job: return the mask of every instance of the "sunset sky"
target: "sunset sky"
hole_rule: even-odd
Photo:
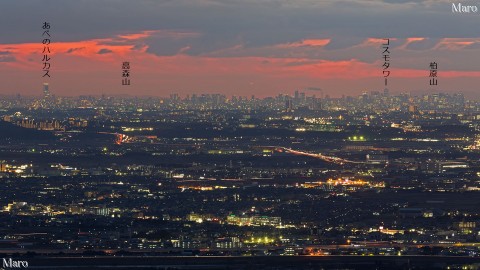
[[[391,92],[420,92],[425,91],[464,92],[467,96],[480,97],[480,13],[468,14],[452,14],[452,1],[434,0],[419,1],[399,0],[177,0],[106,0],[102,1],[86,0],[71,1],[57,0],[30,1],[4,0],[0,2],[0,67],[2,80],[0,94],[41,95],[43,81],[48,82],[52,93],[61,96],[112,94],[128,94],[134,96],[166,96],[170,94],[215,93],[263,97],[280,93],[291,94],[296,90],[319,89],[332,96],[357,95],[365,91],[384,90],[384,81],[382,75],[382,38],[391,37],[391,73],[388,87]],[[42,78],[43,22],[51,23],[51,78]],[[434,61],[438,63],[439,83],[437,87],[429,86],[429,64]],[[129,61],[131,66],[131,86],[121,86],[123,61]],[[480,7],[479,1],[460,1],[463,5],[475,4]],[[306,90],[307,94],[320,94],[314,90]]]

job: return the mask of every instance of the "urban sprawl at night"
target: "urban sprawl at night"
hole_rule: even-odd
[[[35,256],[41,254],[63,254],[74,257],[89,256],[132,256],[139,255],[212,257],[291,256],[330,257],[350,255],[383,257],[423,255],[460,258],[460,263],[436,262],[441,267],[465,267],[480,257],[480,212],[478,206],[480,187],[480,102],[467,99],[462,94],[432,93],[415,96],[387,91],[366,91],[357,96],[330,97],[320,92],[316,95],[307,95],[301,90],[266,98],[201,94],[184,96],[154,97],[94,96],[62,97],[54,96],[45,82],[42,97],[4,96],[0,102],[1,127],[0,138],[0,252]],[[383,262],[402,267],[405,261]]]

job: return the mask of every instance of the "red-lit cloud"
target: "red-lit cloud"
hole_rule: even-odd
[[[278,48],[293,48],[309,46],[312,47],[322,47],[326,45],[330,42],[330,39],[306,39],[301,41],[292,43],[282,44],[277,45]]]
[[[137,33],[129,33],[102,39],[95,39],[72,42],[53,41],[50,47],[53,78],[49,79],[61,95],[67,95],[89,93],[131,93],[132,88],[137,95],[167,95],[172,92],[212,91],[234,93],[241,88],[243,94],[251,94],[265,88],[264,95],[275,94],[279,87],[286,86],[294,88],[310,84],[320,84],[337,80],[358,88],[357,80],[369,81],[368,87],[383,81],[381,65],[381,45],[385,39],[369,38],[358,45],[348,48],[327,51],[324,47],[332,40],[311,38],[252,49],[241,44],[208,54],[190,55],[190,50],[195,49],[195,42],[180,44],[175,55],[158,55],[148,51],[150,39],[158,37],[176,40],[192,40],[203,37],[201,33],[192,32],[158,31],[144,31]],[[0,52],[8,56],[10,61],[0,62],[0,70],[18,81],[7,83],[10,93],[27,89],[36,89],[45,78],[41,78],[41,63],[43,44],[39,43],[0,44]],[[428,79],[428,70],[420,68],[429,65],[426,61],[408,68],[407,64],[417,61],[415,57],[404,60],[401,55],[408,55],[408,46],[416,42],[425,42],[425,37],[408,38],[401,46],[396,47],[393,63],[404,61],[406,64],[391,66],[391,76],[397,80]],[[435,41],[435,47],[429,50],[444,50],[456,52],[480,41],[479,39],[445,39]],[[480,77],[480,71],[472,70],[454,70],[445,68],[439,71],[440,78],[446,80],[468,77],[475,78]],[[123,61],[131,61],[133,86],[129,88],[119,88],[121,65]],[[346,52],[352,55],[356,52],[373,55],[375,60],[370,62],[342,56]],[[391,42],[400,42],[392,37]],[[226,55],[232,52],[237,54]]]

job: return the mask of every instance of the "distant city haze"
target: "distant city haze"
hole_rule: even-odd
[[[61,96],[97,95],[164,96],[174,93],[184,96],[196,93],[219,93],[227,95],[264,97],[303,91],[310,95],[338,97],[344,95],[358,95],[365,91],[382,91],[387,87],[391,93],[406,92],[463,92],[467,97],[480,98],[479,83],[480,38],[477,32],[479,15],[452,13],[452,1],[407,1],[376,0],[302,1],[205,0],[147,1],[117,1],[100,4],[96,1],[7,1],[1,2],[0,33],[0,72],[2,80],[0,95],[43,95],[43,83],[49,83],[50,94]],[[42,78],[43,22],[50,23],[50,78]],[[386,87],[382,73],[382,38],[390,38],[390,75]],[[438,86],[429,86],[429,66],[432,61],[438,63]],[[130,86],[122,85],[122,64],[126,61],[130,62]],[[475,1],[462,1],[466,5]]]

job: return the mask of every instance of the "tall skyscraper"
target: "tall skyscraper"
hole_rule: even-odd
[[[46,99],[50,97],[49,86],[49,84],[48,83],[44,83],[43,86],[43,90],[44,98]]]
[[[293,109],[293,101],[291,99],[287,99],[285,102],[285,111],[287,112],[291,112]]]

